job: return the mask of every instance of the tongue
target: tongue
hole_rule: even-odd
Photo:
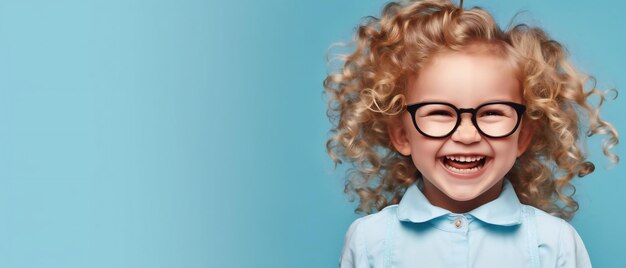
[[[480,161],[466,162],[459,162],[451,160],[450,160],[446,158],[445,160],[447,164],[453,167],[460,169],[470,169],[476,167],[477,167],[480,165]]]

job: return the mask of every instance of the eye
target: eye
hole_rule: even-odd
[[[488,111],[481,112],[480,115],[481,117],[488,116],[502,116],[505,114],[501,111],[497,110],[486,110]]]
[[[444,110],[435,110],[428,113],[428,116],[453,116],[453,115],[450,111]]]

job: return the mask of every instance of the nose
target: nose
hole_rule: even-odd
[[[473,124],[471,120],[471,116],[461,117],[461,122],[459,126],[452,135],[451,139],[455,141],[467,144],[478,142],[482,139],[481,135]]]

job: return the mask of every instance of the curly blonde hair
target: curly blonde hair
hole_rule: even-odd
[[[599,117],[599,109],[609,92],[600,92],[595,87],[595,79],[577,71],[570,61],[564,47],[549,37],[542,29],[521,24],[509,27],[506,31],[501,30],[490,14],[478,7],[463,10],[448,0],[411,1],[386,3],[380,18],[370,16],[357,28],[356,49],[351,54],[341,55],[344,65],[328,75],[324,81],[324,87],[329,99],[327,114],[333,126],[326,148],[335,165],[347,162],[353,166],[348,172],[344,191],[360,201],[356,211],[367,214],[373,213],[389,205],[398,203],[408,186],[416,182],[421,183],[422,177],[410,158],[394,150],[388,134],[387,123],[405,109],[404,93],[409,75],[417,73],[435,54],[447,51],[462,51],[477,43],[496,48],[495,53],[518,58],[517,66],[523,97],[527,110],[523,120],[532,127],[532,144],[516,162],[506,176],[512,183],[521,202],[541,209],[569,221],[578,209],[578,204],[574,198],[575,187],[570,183],[574,176],[582,177],[594,171],[594,165],[587,160],[581,135],[608,134],[603,144],[603,152],[614,164],[620,160],[610,149],[618,144],[618,134],[613,126]],[[589,103],[591,96],[600,97],[596,107]],[[578,133],[582,127],[589,128],[586,133]],[[590,82],[592,88],[585,91],[585,85]]]

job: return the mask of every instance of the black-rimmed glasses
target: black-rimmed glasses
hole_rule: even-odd
[[[471,120],[476,129],[483,135],[490,138],[502,138],[510,135],[515,132],[519,125],[523,114],[526,108],[524,105],[512,102],[491,102],[482,104],[475,108],[458,108],[450,103],[442,102],[422,102],[413,104],[407,106],[407,111],[411,114],[414,126],[418,132],[425,136],[432,138],[443,138],[448,136],[454,132],[460,125],[463,113],[469,113],[472,115]]]

